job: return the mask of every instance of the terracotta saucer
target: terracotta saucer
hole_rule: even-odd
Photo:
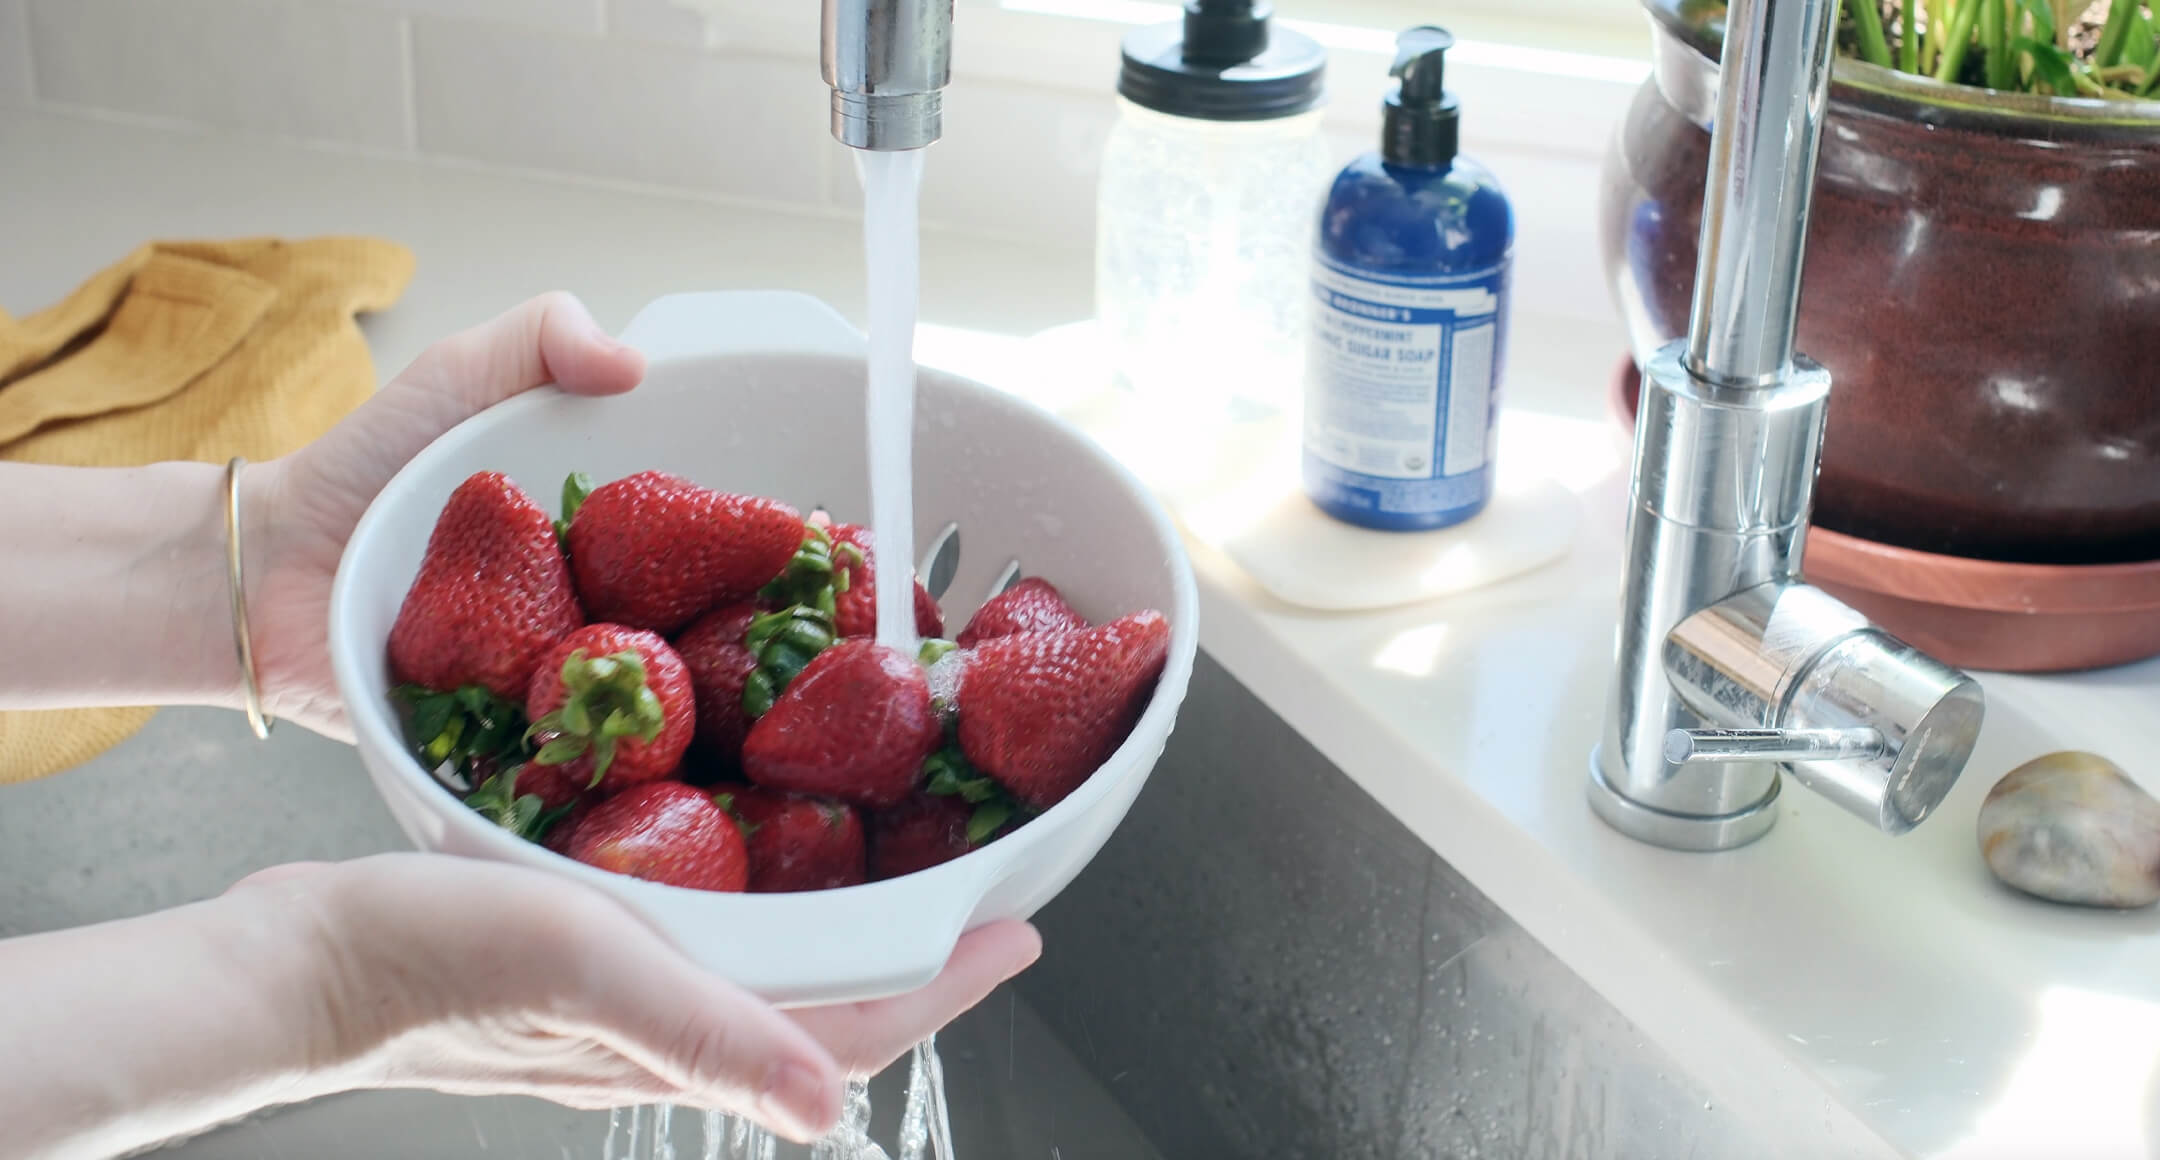
[[[1927,553],[1866,540],[1826,529],[1810,528],[1804,578],[1854,607],[1899,637],[1957,667],[1987,671],[2050,672],[2100,668],[2160,656],[2160,561],[2076,566],[2000,562]],[[1610,384],[1609,401],[1617,421],[1632,431],[1641,380],[1632,358],[1622,358]]]

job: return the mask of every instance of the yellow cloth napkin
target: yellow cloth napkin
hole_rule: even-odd
[[[322,434],[372,393],[376,375],[355,315],[385,309],[397,300],[412,275],[413,257],[402,246],[368,238],[323,238],[298,241],[269,239],[152,243],[96,275],[59,304],[19,320],[0,311],[0,459],[77,466],[132,466],[180,459],[222,463],[236,454],[257,462],[287,454]],[[141,729],[154,709],[121,709],[0,712],[0,783],[28,780],[85,762]]]

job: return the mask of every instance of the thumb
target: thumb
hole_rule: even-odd
[[[392,385],[392,389],[421,391],[469,416],[512,396],[548,382],[578,394],[618,394],[633,388],[645,370],[643,355],[606,335],[575,295],[555,291],[532,299],[492,320],[452,336],[427,349]]]

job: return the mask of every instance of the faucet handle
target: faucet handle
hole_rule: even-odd
[[[1878,758],[1886,752],[1888,744],[1881,732],[1869,726],[1847,729],[1674,729],[1665,737],[1665,760],[1675,765],[1736,761],[1794,762]]]
[[[1743,590],[1682,620],[1665,639],[1664,672],[1683,704],[1710,728],[1676,730],[1666,738],[1666,757],[1674,766],[1726,762],[1779,762],[1804,785],[1892,835],[1917,826],[1947,795],[1974,749],[1985,708],[1980,687],[1970,676],[1873,627],[1859,614],[1818,589],[1794,582],[1772,582]]]

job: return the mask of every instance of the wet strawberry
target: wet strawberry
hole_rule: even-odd
[[[1066,631],[1088,628],[1088,621],[1068,605],[1055,587],[1045,580],[1031,577],[1023,580],[984,604],[969,621],[956,640],[965,649],[983,641],[1027,632]]]
[[[569,522],[566,535],[577,592],[592,619],[665,633],[674,633],[707,610],[750,599],[788,565],[803,537],[803,521],[797,512],[778,501],[710,490],[663,472],[645,472],[593,488]]]
[[[705,792],[678,782],[665,781],[634,787],[593,806],[576,824],[563,844],[568,857],[606,870],[670,885],[713,891],[740,892],[747,888],[749,872],[747,849],[743,834],[733,818]]]
[[[820,890],[859,884],[866,881],[865,832],[856,809],[842,802],[773,792],[748,786],[723,791],[715,798],[742,822],[747,833],[750,865],[749,890],[760,894]]]
[[[746,602],[728,606],[703,616],[675,638],[672,645],[688,670],[695,693],[696,707],[695,748],[723,771],[739,763],[742,743],[753,720],[744,708],[744,685],[758,668],[758,658],[743,642],[759,612],[755,605]]]
[[[418,572],[390,632],[387,653],[395,680],[443,693],[477,685],[502,698],[518,700],[545,650],[585,622],[548,516],[515,483],[499,473],[485,472],[471,476],[453,491],[436,522]]]
[[[871,529],[859,525],[841,524],[833,528],[834,617],[836,632],[843,638],[876,636],[876,560]],[[941,609],[918,580],[914,586],[914,611],[917,635],[925,637],[942,637],[944,628]]]
[[[925,759],[939,747],[943,730],[932,706],[928,679],[915,660],[867,640],[846,640],[827,649],[813,659],[750,731],[743,750],[744,772],[751,781],[766,788],[833,798],[868,807],[890,806],[905,798],[915,785]]]
[[[1170,627],[1160,614],[1149,610],[1095,628],[1063,633],[1034,633],[992,639],[969,651],[956,698],[959,744],[968,762],[1000,784],[1021,804],[1038,811],[1052,807],[1079,786],[1121,745],[1146,706],[1166,661]]]
[[[947,862],[968,852],[975,846],[969,839],[969,824],[975,808],[958,797],[917,794],[886,810],[871,814],[868,837],[870,878],[877,880],[894,878]]]
[[[531,739],[539,746],[532,760],[539,765],[557,765],[577,783],[610,794],[630,785],[674,775],[695,731],[696,701],[689,671],[670,646],[656,634],[612,624],[594,624],[571,634],[553,648],[533,675],[526,699]]]

